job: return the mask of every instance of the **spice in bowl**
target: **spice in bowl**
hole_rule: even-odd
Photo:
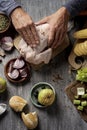
[[[3,13],[0,13],[0,33],[4,32],[8,29],[10,24],[10,20],[9,20],[8,16]]]
[[[29,63],[28,65],[22,57],[18,57],[20,58],[16,58],[12,59],[6,64],[5,69],[5,74],[8,80],[10,80],[12,82],[18,82],[16,83],[24,81],[28,78],[29,80],[30,78],[30,68]]]

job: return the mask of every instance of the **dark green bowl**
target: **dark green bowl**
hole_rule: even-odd
[[[11,24],[11,20],[10,19],[5,13],[1,12],[0,13],[0,34],[6,32],[9,28]]]
[[[37,107],[42,108],[46,108],[48,106],[41,105],[38,101],[38,93],[41,89],[48,88],[52,89],[55,95],[55,91],[52,85],[46,82],[40,82],[36,84],[31,88],[30,95],[30,97],[33,104]]]

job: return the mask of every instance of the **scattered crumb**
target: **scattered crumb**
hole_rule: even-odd
[[[59,80],[63,80],[63,78],[58,74],[54,75],[56,74],[53,74],[53,79],[52,77],[53,82],[57,82]]]

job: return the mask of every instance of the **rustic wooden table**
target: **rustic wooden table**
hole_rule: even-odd
[[[22,96],[24,98],[28,101],[29,105],[29,111],[35,111],[38,113],[39,119],[39,123],[37,128],[35,129],[38,130],[86,130],[87,126],[87,123],[83,120],[81,118],[77,111],[68,98],[64,91],[65,87],[71,82],[75,79],[74,75],[69,75],[68,70],[69,70],[69,66],[66,55],[66,49],[65,51],[54,58],[50,64],[43,67],[37,71],[33,70],[32,69],[32,73],[31,80],[24,84],[15,84],[11,83],[6,79],[7,81],[7,92],[4,94],[0,94],[0,102],[6,103],[8,105],[8,109],[6,113],[2,116],[0,116],[0,130],[27,130],[20,117],[18,113],[13,112],[11,108],[9,107],[8,102],[11,96],[16,95]],[[42,82],[40,81],[45,81],[53,85],[56,91],[56,100],[54,104],[54,105],[49,108],[45,109],[39,109],[37,108],[31,103],[30,98],[30,90],[35,83]],[[20,0],[23,7],[32,17],[34,21],[37,21],[45,16],[49,15],[56,11],[63,4],[69,0]],[[16,49],[9,54],[7,53],[5,58],[4,58],[2,63],[0,65],[0,76],[6,78],[5,76],[4,73],[4,67],[8,60],[15,57],[19,55],[19,54]],[[58,77],[59,76],[62,78],[58,79]]]

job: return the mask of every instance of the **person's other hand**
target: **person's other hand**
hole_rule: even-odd
[[[11,14],[11,16],[12,22],[14,26],[17,31],[27,43],[28,44],[32,47],[35,47],[37,43],[38,45],[39,41],[39,38],[36,30],[35,25],[32,20],[30,16],[21,8],[16,8]]]
[[[57,12],[49,16],[44,18],[35,24],[38,25],[42,25],[40,24],[48,23],[50,26],[50,30],[49,34],[48,45],[52,47],[53,48],[59,47],[57,46],[60,45],[64,39],[65,37],[65,35],[67,31],[67,27],[69,18],[69,14],[65,7],[61,7]]]

